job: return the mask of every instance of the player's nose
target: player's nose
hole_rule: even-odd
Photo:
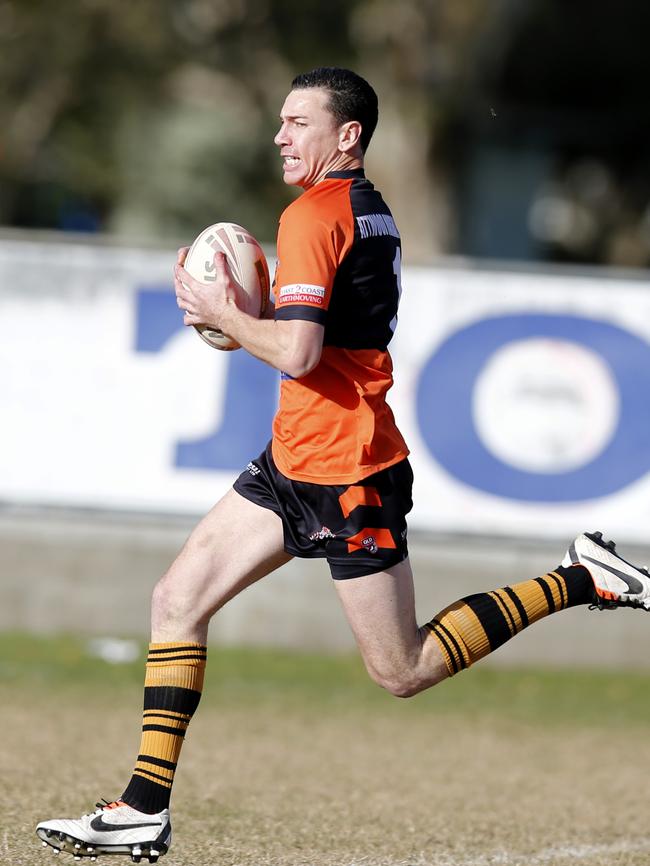
[[[277,146],[281,146],[289,143],[289,139],[286,128],[285,124],[282,124],[275,137],[274,142]]]

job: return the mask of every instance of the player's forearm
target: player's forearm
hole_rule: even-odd
[[[318,363],[322,341],[304,340],[304,323],[278,321],[271,319],[257,319],[239,310],[233,301],[225,304],[221,312],[219,326],[221,330],[239,343],[246,351],[275,368],[286,373],[294,378],[299,378],[307,374]]]

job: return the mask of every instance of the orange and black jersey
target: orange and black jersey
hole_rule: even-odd
[[[391,359],[387,348],[395,327],[400,293],[401,240],[389,208],[361,170],[329,172],[322,181],[305,192],[282,213],[278,235],[278,264],[274,283],[275,319],[303,319],[324,325],[324,344],[319,364],[308,374],[298,380],[282,375],[280,402],[273,426],[273,458],[282,473],[295,480],[326,484],[346,484],[362,479],[405,458],[409,452],[384,398],[393,381]]]

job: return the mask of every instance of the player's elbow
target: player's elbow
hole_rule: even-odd
[[[294,379],[302,378],[312,371],[317,365],[320,358],[320,351],[317,355],[304,353],[293,353],[289,358],[286,364],[283,368],[284,372]]]
[[[324,327],[311,322],[298,320],[292,320],[284,322],[278,322],[280,341],[283,347],[283,363],[281,369],[290,377],[296,379],[304,377],[316,367],[320,360],[322,350]]]

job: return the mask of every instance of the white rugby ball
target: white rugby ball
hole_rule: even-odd
[[[239,287],[238,305],[243,311],[256,318],[260,318],[264,315],[269,299],[270,282],[268,265],[260,244],[246,229],[234,223],[221,222],[210,226],[200,233],[189,249],[184,265],[189,274],[201,282],[208,283],[216,280],[214,261],[215,252],[224,252],[233,279]],[[240,347],[238,343],[220,330],[206,325],[193,325],[203,340],[213,347],[222,350],[232,350]]]

